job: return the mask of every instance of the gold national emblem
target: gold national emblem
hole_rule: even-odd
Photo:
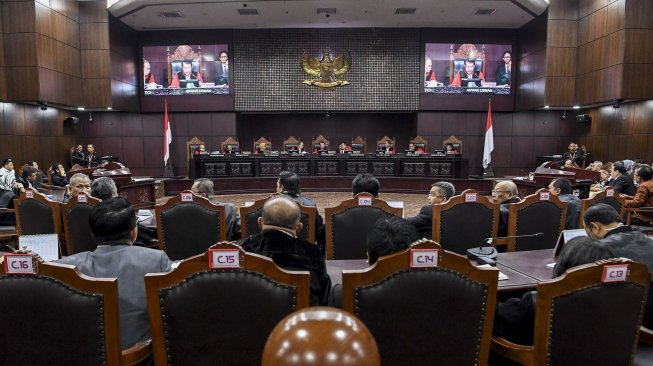
[[[301,58],[301,63],[304,71],[314,79],[308,79],[303,81],[304,84],[317,86],[323,88],[329,88],[339,86],[344,86],[350,83],[345,80],[340,80],[349,70],[351,63],[349,55],[331,58],[328,52],[322,52],[322,58],[321,60],[316,57],[309,56],[304,52]]]

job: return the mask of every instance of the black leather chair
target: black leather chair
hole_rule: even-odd
[[[538,284],[535,317],[534,344],[530,346],[516,344],[499,337],[492,337],[492,351],[502,356],[524,365],[632,365],[637,343],[638,332],[642,319],[651,275],[645,265],[621,259],[611,259],[576,267],[568,271],[561,277]],[[604,266],[628,263],[627,277],[623,282],[603,282]]]
[[[343,201],[337,207],[325,208],[326,252],[327,259],[363,259],[367,258],[366,241],[367,235],[379,218],[388,218],[394,216],[403,217],[403,208],[390,207],[385,201],[378,199],[367,193],[360,193],[356,197]],[[371,200],[371,205],[359,205],[359,198],[366,198]]]
[[[561,201],[555,196],[551,194],[545,189],[540,189],[535,194],[525,197],[521,202],[509,205],[509,217],[508,236],[514,236],[529,235],[539,233],[544,234],[538,237],[508,238],[507,251],[524,251],[542,249],[553,249],[557,242],[560,233],[564,228],[566,222],[567,210],[567,204]]]
[[[86,251],[92,251],[96,249],[97,243],[92,234],[89,223],[89,215],[94,206],[101,202],[100,200],[81,193],[79,196],[73,197],[66,203],[61,206],[64,230],[68,255],[72,255],[78,253]]]
[[[614,189],[608,188],[601,192],[596,193],[593,197],[581,200],[580,209],[580,224],[579,228],[584,228],[583,215],[587,209],[595,204],[600,203],[608,204],[617,210],[622,218],[626,219],[625,198],[621,197],[618,192],[614,191]]]
[[[31,189],[26,189],[26,191],[20,194],[19,198],[14,200],[14,204],[16,217],[16,230],[18,236],[25,235],[54,234],[58,234],[59,248],[60,253],[66,254],[65,239],[63,234],[60,210],[60,203],[51,201],[41,194]]]
[[[171,260],[181,260],[205,252],[211,245],[227,239],[226,226],[226,211],[225,206],[212,204],[208,199],[194,195],[188,190],[170,199],[164,204],[155,207],[159,248],[165,251]],[[192,195],[192,201],[182,201],[181,195],[188,195]]]
[[[4,266],[0,266],[0,312],[4,314],[0,331],[0,342],[6,346],[0,347],[0,360],[3,365],[112,365],[117,366],[137,363],[150,355],[149,346],[139,345],[121,353],[120,343],[117,279],[95,279],[81,275],[73,266],[51,263],[37,263],[37,274],[9,275],[5,273]]]
[[[479,195],[475,190],[469,189],[441,204],[433,205],[432,224],[433,241],[440,243],[444,249],[460,254],[465,254],[467,249],[480,246],[486,238],[492,238],[497,236],[499,217],[499,205],[491,202],[488,197]]]
[[[241,232],[243,239],[254,234],[260,233],[260,228],[258,225],[258,218],[262,216],[263,206],[269,198],[256,200],[251,206],[245,206],[239,207],[239,215],[241,219]],[[316,227],[317,207],[305,206],[298,203],[297,204],[301,212],[300,221],[303,226],[299,236],[302,239],[312,243],[316,243]]]
[[[269,258],[244,252],[237,246],[226,243],[220,243],[212,248],[236,250],[239,254],[240,268],[214,269],[209,268],[209,252],[185,260],[171,273],[146,275],[145,281],[152,335],[154,358],[157,365],[175,364],[180,365],[260,365],[263,349],[268,336],[278,322],[293,311],[309,306],[309,272],[290,272],[280,269]]]
[[[343,271],[343,308],[354,314],[365,323],[377,340],[383,366],[402,365],[487,365],[498,283],[498,273],[496,269],[480,269],[473,266],[467,258],[444,250],[435,242],[428,241],[413,245],[410,249],[382,258],[370,268],[363,270]],[[411,258],[421,249],[438,250],[438,267],[411,268]]]

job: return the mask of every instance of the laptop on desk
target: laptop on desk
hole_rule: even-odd
[[[582,229],[574,229],[570,230],[565,230],[561,231],[557,241],[554,249],[553,256],[555,258],[559,257],[560,253],[561,253],[562,249],[567,242],[576,237],[587,236],[586,230]]]
[[[193,79],[189,80],[180,80],[180,88],[188,88],[199,87],[200,85],[200,81],[197,79]]]

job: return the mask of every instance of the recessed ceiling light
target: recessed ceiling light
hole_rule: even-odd
[[[112,110],[112,107],[107,107],[107,110]]]
[[[84,107],[78,107],[77,110],[82,111],[86,110],[85,109]]]
[[[551,106],[548,105],[544,106],[544,109],[549,109],[550,107]]]
[[[580,106],[579,105],[575,105],[574,107],[573,105],[573,109],[580,109]]]

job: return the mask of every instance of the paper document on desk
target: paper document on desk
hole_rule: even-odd
[[[43,234],[39,235],[21,235],[19,238],[19,249],[26,249],[36,253],[45,261],[53,261],[59,259],[59,255],[58,238],[57,234]]]
[[[500,271],[498,271],[498,280],[500,281],[509,279],[509,277],[507,275]],[[497,267],[493,267],[488,264],[485,264],[476,266],[478,268],[495,268]]]

